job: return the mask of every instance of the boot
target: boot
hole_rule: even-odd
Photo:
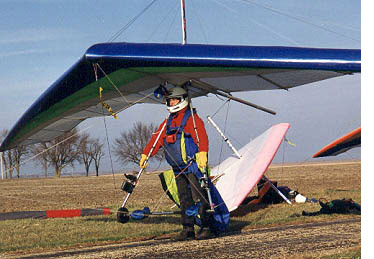
[[[193,240],[195,239],[195,232],[193,230],[187,229],[183,229],[179,234],[172,238],[174,241],[178,241]]]
[[[196,238],[197,240],[201,240],[213,238],[213,234],[208,227],[204,228],[201,228],[198,233]]]

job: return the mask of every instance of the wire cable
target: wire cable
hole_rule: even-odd
[[[320,25],[309,21],[304,18],[294,16],[277,9],[274,8],[263,4],[260,4],[252,0],[239,0],[248,4],[252,3],[252,4],[263,8],[272,12],[298,21],[315,27],[334,34],[338,35],[347,39],[349,39],[356,42],[360,42],[360,41],[354,38],[350,37],[346,35],[333,30],[332,30]]]
[[[154,0],[149,4],[140,12],[134,17],[125,25],[116,33],[107,41],[109,42],[113,42],[115,40],[125,31],[139,18],[154,4],[157,0]]]

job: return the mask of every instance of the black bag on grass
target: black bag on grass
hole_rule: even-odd
[[[334,213],[345,214],[361,214],[361,205],[355,202],[351,199],[346,199],[344,198],[342,199],[333,200],[329,202],[324,199],[319,199],[319,203],[321,207],[320,211],[316,212],[309,212],[303,211],[302,214],[304,216],[313,216],[321,214],[330,214]]]

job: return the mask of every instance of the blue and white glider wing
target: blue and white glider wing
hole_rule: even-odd
[[[161,103],[153,95],[153,91],[161,84],[168,82],[173,85],[180,85],[191,81],[190,90],[192,97],[202,96],[219,90],[226,93],[261,90],[286,89],[314,82],[361,71],[361,51],[349,49],[324,49],[281,47],[268,47],[178,44],[104,43],[95,45],[89,48],[81,59],[64,74],[37,99],[16,123],[1,144],[0,151],[8,150],[19,145],[26,145],[51,140],[75,127],[85,119],[93,117],[110,115],[121,111],[137,103]],[[102,101],[110,106],[113,112],[103,109]],[[99,87],[103,89],[101,98],[99,98]]]

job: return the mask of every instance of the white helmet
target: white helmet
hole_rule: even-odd
[[[172,89],[166,97],[166,102],[167,108],[170,113],[174,113],[179,111],[186,107],[188,104],[188,96],[187,91],[180,87],[176,87]],[[170,99],[179,99],[179,103],[173,106],[170,106]]]

